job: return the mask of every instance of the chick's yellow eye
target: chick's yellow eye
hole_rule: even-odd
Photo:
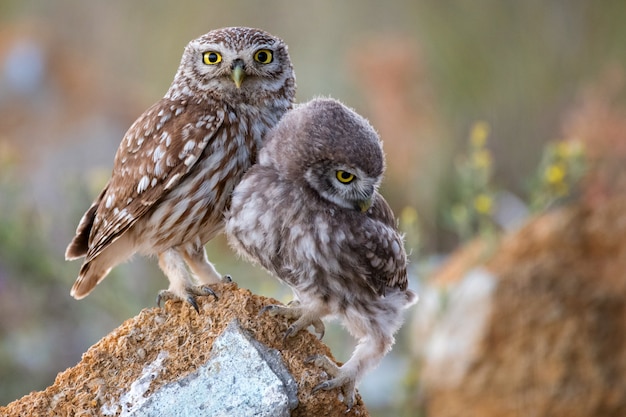
[[[218,52],[210,51],[209,52],[205,52],[203,55],[203,62],[208,65],[214,65],[220,63],[222,60],[222,56]]]
[[[273,56],[272,51],[271,51],[267,49],[259,49],[254,55],[254,59],[258,62],[264,64],[268,64],[272,62],[273,60]]]
[[[336,177],[340,182],[344,184],[348,184],[354,180],[355,176],[352,174],[348,172],[342,170],[338,170],[336,173]]]

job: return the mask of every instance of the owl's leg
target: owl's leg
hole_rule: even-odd
[[[331,390],[337,388],[341,388],[343,395],[343,401],[349,411],[354,404],[355,398],[355,390],[356,384],[365,373],[376,366],[381,360],[391,347],[393,343],[393,337],[378,334],[382,337],[374,337],[371,335],[367,335],[360,340],[351,357],[345,364],[340,367],[324,355],[315,355],[307,359],[306,363],[313,363],[324,370],[331,378],[321,383],[313,388],[312,393],[316,392],[320,390]]]
[[[213,265],[208,259],[204,246],[200,244],[186,247],[183,251],[183,256],[191,271],[200,283],[201,284],[213,284],[223,282],[231,282],[232,280],[229,275],[221,276],[217,271]]]
[[[160,267],[168,278],[170,283],[168,290],[163,290],[158,293],[157,300],[157,306],[162,301],[166,301],[171,299],[187,301],[199,314],[199,309],[195,297],[202,296],[212,295],[217,298],[212,289],[205,285],[198,286],[194,286],[191,281],[189,274],[185,267],[185,263],[183,258],[180,254],[177,249],[169,249],[158,255],[159,263]]]
[[[284,338],[293,337],[300,331],[307,328],[312,325],[321,340],[325,332],[325,327],[318,313],[300,306],[299,301],[293,301],[289,306],[271,305],[267,305],[260,310],[259,315],[267,312],[272,316],[276,316],[278,315],[286,318],[295,319],[297,320],[290,325],[285,333]]]

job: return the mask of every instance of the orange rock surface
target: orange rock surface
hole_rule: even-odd
[[[197,314],[188,304],[167,301],[164,307],[145,309],[137,316],[128,320],[89,349],[76,366],[58,374],[54,384],[43,391],[34,392],[0,409],[0,415],[8,417],[46,415],[71,416],[102,416],[101,407],[117,402],[120,397],[141,374],[144,367],[155,360],[159,352],[167,351],[169,355],[163,363],[164,371],[153,381],[148,394],[169,382],[177,380],[193,372],[208,360],[213,341],[234,318],[238,319],[242,327],[256,339],[269,347],[281,351],[282,359],[298,384],[298,394],[299,406],[293,411],[292,416],[345,416],[346,408],[339,400],[337,391],[321,391],[311,395],[311,389],[325,378],[324,373],[313,365],[304,364],[304,360],[312,354],[321,353],[332,357],[328,348],[313,335],[304,331],[283,343],[283,336],[288,324],[285,320],[267,315],[258,316],[259,310],[265,305],[277,302],[268,298],[256,296],[232,283],[213,286],[219,297],[217,302],[211,297],[203,297],[198,299],[201,314]],[[369,416],[358,394],[356,404],[348,415]]]

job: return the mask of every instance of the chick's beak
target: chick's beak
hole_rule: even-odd
[[[370,197],[369,199],[357,201],[357,209],[361,211],[361,212],[365,212],[371,207],[372,203],[372,199]]]
[[[243,62],[238,60],[233,63],[233,65],[231,71],[231,77],[235,84],[237,88],[241,88],[240,87],[245,77],[244,66]]]

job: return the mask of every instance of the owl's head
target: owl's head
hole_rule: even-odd
[[[370,207],[373,198],[382,178],[384,167],[384,156],[379,137],[367,120],[334,99],[315,99],[290,110],[268,135],[267,140],[259,156],[259,164],[273,167],[286,180],[298,185],[311,188],[322,198],[343,208],[365,211]]]
[[[237,102],[242,100],[254,103],[267,98],[266,92],[274,97],[280,96],[293,97],[295,92],[295,77],[286,44],[279,38],[259,29],[240,27],[229,27],[212,31],[190,42],[185,49],[177,74],[166,97],[174,99],[205,94],[215,99],[233,99]]]

